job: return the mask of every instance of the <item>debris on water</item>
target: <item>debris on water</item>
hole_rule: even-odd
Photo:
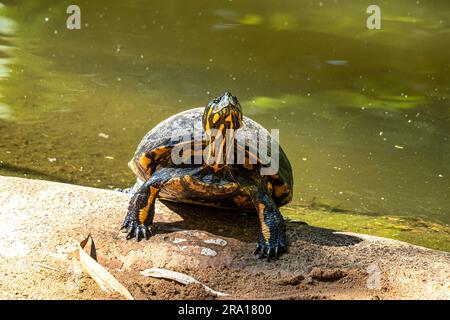
[[[395,145],[393,146],[397,149],[404,149],[404,147],[399,145]]]
[[[56,162],[56,158],[48,158],[48,161],[52,163]]]
[[[327,60],[326,63],[331,65],[340,66],[345,65],[349,62],[346,60]]]
[[[104,133],[99,133],[98,136],[102,138],[107,139],[109,138],[109,135]]]
[[[114,158],[115,157],[109,156],[105,156],[105,159],[113,160]]]
[[[438,174],[439,179],[440,178],[441,178],[445,177],[441,174]]]

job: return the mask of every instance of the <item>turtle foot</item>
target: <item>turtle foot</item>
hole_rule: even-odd
[[[121,230],[125,230],[126,235],[126,239],[128,240],[134,237],[136,241],[140,241],[141,238],[147,239],[151,237],[153,235],[152,228],[153,227],[142,224],[139,224],[134,218],[134,217],[130,219],[129,216],[128,214],[121,228]]]
[[[267,261],[274,260],[278,259],[283,253],[287,251],[287,248],[285,238],[285,234],[284,230],[280,230],[280,231],[275,240],[271,239],[267,242],[262,236],[254,253],[260,259],[266,258]]]

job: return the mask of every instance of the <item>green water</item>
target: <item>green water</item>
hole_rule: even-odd
[[[382,30],[367,30],[366,1],[209,1],[78,1],[81,11],[82,30],[68,30],[65,25],[67,7],[72,1],[31,1],[4,1],[0,9],[0,174],[46,179],[104,188],[125,187],[135,179],[126,166],[143,134],[166,117],[183,110],[204,105],[213,97],[227,89],[239,97],[245,113],[268,128],[279,128],[281,142],[293,165],[295,184],[294,202],[282,213],[319,225],[388,236],[415,243],[448,250],[450,206],[450,3],[446,0],[415,1],[411,0],[377,1],[382,13]],[[322,208],[309,215],[296,209],[305,207]],[[392,224],[401,225],[397,233],[390,232]],[[430,228],[418,227],[415,221],[423,221]],[[378,224],[377,230],[367,227],[373,223]]]

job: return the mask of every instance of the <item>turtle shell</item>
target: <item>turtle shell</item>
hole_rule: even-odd
[[[134,157],[129,161],[129,166],[139,180],[146,181],[161,163],[160,159],[174,146],[189,138],[194,140],[194,135],[203,135],[202,117],[205,108],[194,108],[174,115],[161,122],[147,133],[142,139],[136,150]],[[293,181],[292,171],[290,163],[286,155],[280,145],[279,150],[279,167],[276,173],[268,175],[274,188],[273,193],[273,198],[277,205],[281,206],[287,203],[292,199]],[[248,139],[254,139],[254,131],[267,136],[267,157],[271,156],[270,149],[272,137],[268,131],[255,121],[245,116],[244,115],[242,127],[237,131],[239,135],[243,135]],[[256,158],[255,161],[263,167],[268,167],[263,159],[259,158],[257,151],[247,146],[246,152]],[[258,171],[251,171],[259,175]]]

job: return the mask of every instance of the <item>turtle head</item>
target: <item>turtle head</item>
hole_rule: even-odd
[[[210,101],[206,107],[203,114],[203,128],[208,136],[210,136],[213,129],[219,131],[224,137],[227,129],[239,129],[242,125],[242,109],[238,99],[229,92],[225,92],[224,94]]]

